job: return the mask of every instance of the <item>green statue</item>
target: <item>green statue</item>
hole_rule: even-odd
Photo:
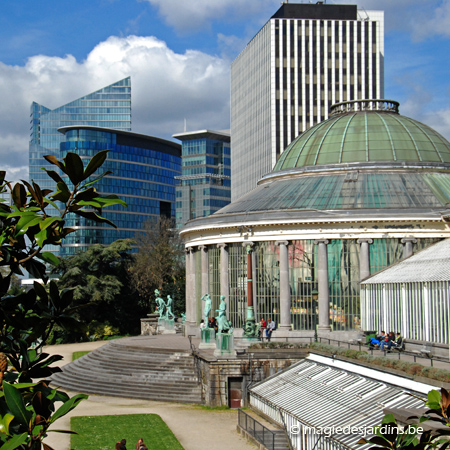
[[[205,322],[207,326],[209,325],[209,321],[208,320],[212,305],[212,301],[210,295],[207,293],[201,297],[202,302],[203,301],[205,301],[204,312],[204,316]]]
[[[166,306],[165,302],[164,301],[160,296],[160,292],[157,288],[154,292],[156,297],[155,301],[157,305],[157,310],[159,314],[159,319],[163,318],[164,310]]]
[[[172,305],[173,301],[170,295],[167,296],[166,310],[166,315],[165,313],[166,320],[169,320],[169,315],[173,317],[170,318],[174,319],[175,317],[175,316],[172,312]]]
[[[220,303],[219,308],[220,309],[216,310],[219,314],[216,318],[218,326],[218,331],[219,333],[224,332],[232,333],[232,329],[231,322],[228,321],[226,315],[226,305],[225,296],[221,295],[223,296],[220,296]]]

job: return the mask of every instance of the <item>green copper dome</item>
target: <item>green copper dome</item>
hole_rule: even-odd
[[[410,118],[398,114],[398,103],[390,100],[358,100],[336,104],[332,108],[330,118],[310,128],[296,138],[286,149],[280,157],[274,168],[274,172],[298,167],[357,162],[396,161],[404,161],[437,162],[450,163],[450,143],[442,136],[430,127]]]

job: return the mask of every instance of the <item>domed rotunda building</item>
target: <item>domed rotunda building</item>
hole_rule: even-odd
[[[257,323],[261,317],[274,319],[277,324],[276,336],[298,336],[311,335],[316,326],[320,334],[331,331],[356,331],[361,329],[360,282],[375,273],[450,235],[450,143],[433,129],[413,119],[400,115],[398,102],[387,100],[359,100],[334,105],[328,119],[304,132],[285,149],[272,171],[261,179],[255,189],[212,215],[190,221],[180,232],[186,246],[187,302],[187,325],[189,333],[195,333],[202,318],[202,295],[208,292],[213,300],[212,310],[218,309],[220,295],[226,295],[229,317],[236,331],[245,325],[248,294],[253,302]]]

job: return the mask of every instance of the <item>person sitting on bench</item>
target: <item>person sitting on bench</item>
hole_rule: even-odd
[[[270,318],[269,318],[267,322],[266,335],[267,341],[270,341],[272,333],[276,326],[274,321]]]

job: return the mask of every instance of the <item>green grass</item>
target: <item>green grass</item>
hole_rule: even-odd
[[[132,415],[71,417],[71,429],[79,434],[71,436],[71,450],[109,450],[114,449],[115,444],[122,439],[127,439],[127,449],[133,449],[139,438],[143,438],[149,449],[154,450],[182,450],[184,449],[159,415],[153,414],[132,414]]]
[[[72,361],[74,361],[79,358],[91,352],[87,351],[76,351],[78,352],[73,352],[72,359]]]

